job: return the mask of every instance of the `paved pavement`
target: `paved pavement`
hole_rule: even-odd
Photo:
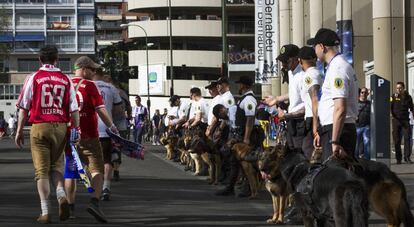
[[[205,177],[196,177],[189,173],[182,170],[182,166],[163,159],[162,147],[148,146],[145,161],[125,159],[121,171],[121,181],[112,183],[113,197],[112,201],[102,203],[103,209],[110,222],[104,226],[266,226],[265,221],[272,212],[270,195],[265,191],[260,192],[258,199],[252,200],[230,197],[218,197],[213,194],[217,187],[206,184]],[[22,150],[16,149],[10,138],[0,139],[0,226],[36,226],[35,217],[40,213],[40,206],[33,178],[33,170],[30,153],[27,147]],[[58,222],[56,211],[56,199],[53,200],[54,215],[52,220],[54,224],[48,226],[101,226],[85,211],[88,200],[88,196],[83,187],[79,185],[76,212],[78,219],[64,222]],[[406,184],[408,189],[410,204],[414,205],[414,165],[393,166],[392,169],[397,172]],[[372,214],[370,220],[370,226],[385,226],[384,221],[376,215]]]

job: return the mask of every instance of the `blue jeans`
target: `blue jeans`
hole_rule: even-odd
[[[357,127],[357,140],[355,152],[355,157],[360,157],[360,155],[363,155],[363,158],[370,160],[370,130],[369,126],[364,126],[366,127]],[[362,149],[360,149],[361,141],[363,144],[363,145]]]
[[[143,127],[134,127],[133,131],[134,141],[136,143],[142,144],[142,140],[143,132],[144,131]]]

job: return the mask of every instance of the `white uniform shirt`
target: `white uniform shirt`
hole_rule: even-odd
[[[304,73],[299,63],[298,65],[293,72],[291,71],[288,72],[289,76],[289,83],[288,87],[289,91],[288,93],[289,97],[289,103],[288,112],[290,113],[295,112],[299,110],[304,107],[304,103],[301,97],[303,78]]]
[[[190,111],[190,119],[194,117],[196,114],[201,112],[202,114],[201,122],[206,123],[208,122],[208,114],[209,106],[205,99],[203,98],[201,98],[201,99],[197,101],[193,101],[192,104]]]
[[[178,107],[176,106],[171,107],[168,111],[167,114],[167,115],[164,120],[165,127],[166,126],[168,126],[169,125],[170,117],[176,118],[178,115]],[[174,118],[173,120],[175,120]]]
[[[112,120],[112,110],[114,105],[118,105],[122,104],[122,100],[119,94],[119,92],[117,88],[116,88],[112,85],[103,81],[94,81],[100,91],[105,104],[105,107],[108,113]],[[109,137],[107,133],[106,132],[107,127],[98,115],[98,127],[99,137],[102,138]]]
[[[221,104],[225,106],[227,108],[228,108],[236,104],[235,101],[235,100],[231,92],[229,91],[225,92],[225,93],[220,95],[220,103],[218,104]]]
[[[339,98],[345,98],[346,100],[347,110],[346,114],[345,123],[355,123],[358,113],[358,85],[356,77],[353,69],[351,65],[341,56],[337,54],[331,61],[328,66],[326,73],[325,80],[322,87],[322,94],[321,99],[319,103],[318,113],[320,120],[322,126],[333,124],[334,100],[332,99]]]
[[[250,95],[246,96],[244,95],[251,94],[249,93],[254,94],[253,91],[249,91],[242,95],[245,96],[243,100],[239,103],[239,107],[245,111],[245,116],[255,116],[255,112],[257,104],[255,97]]]
[[[220,103],[221,99],[221,97],[222,96],[218,95],[216,96],[211,100],[210,107],[208,111],[208,125],[211,125],[212,124],[213,116],[214,118],[213,111],[214,106],[215,106]]]
[[[230,91],[228,91],[220,95],[220,103],[218,104],[222,104],[224,106],[228,109],[228,115],[230,123],[230,125],[234,125],[235,121],[237,108],[234,97]]]
[[[303,86],[302,93],[301,97],[305,104],[305,118],[311,117],[313,116],[312,109],[312,102],[311,98],[309,94],[309,90],[312,86],[317,85],[322,85],[322,77],[320,71],[314,67],[309,67],[304,74],[302,82]]]

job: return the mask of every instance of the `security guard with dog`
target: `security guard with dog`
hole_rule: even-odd
[[[278,115],[281,120],[287,120],[288,128],[287,141],[290,149],[294,149],[300,151],[302,148],[303,140],[305,136],[305,123],[303,118],[305,113],[305,105],[301,96],[304,73],[299,63],[298,55],[299,49],[295,44],[289,44],[283,46],[277,59],[282,62],[282,66],[284,70],[288,70],[289,78],[289,90],[288,94],[276,97],[270,96],[264,98],[264,103],[271,106],[289,101],[288,113],[279,108]]]
[[[240,84],[239,93],[242,95],[236,106],[237,108],[235,115],[234,129],[231,135],[238,137],[239,140],[246,144],[250,145],[253,149],[253,153],[262,146],[262,143],[264,139],[264,133],[262,129],[258,126],[258,122],[255,118],[257,102],[256,98],[252,90],[253,81],[250,77],[246,76],[242,76],[236,83]],[[217,191],[216,195],[229,195],[234,194],[234,187],[238,177],[240,166],[239,162],[234,155],[230,153],[230,175],[229,173],[230,182],[224,189]],[[219,110],[224,108],[217,108],[212,110],[215,116],[219,117]],[[216,105],[219,107],[224,107],[224,105]],[[228,115],[223,115],[225,116],[221,118],[227,118]]]
[[[298,54],[299,60],[301,66],[303,71],[305,72],[302,81],[302,85],[303,87],[301,95],[303,101],[305,105],[305,137],[302,146],[302,150],[307,158],[310,159],[312,155],[314,148],[313,143],[314,135],[317,135],[318,125],[319,125],[318,116],[318,95],[321,86],[323,82],[322,79],[321,72],[315,67],[317,58],[315,51],[312,47],[305,46],[300,49]]]
[[[338,50],[338,45],[340,44],[340,40],[336,32],[325,28],[319,29],[314,38],[308,40],[308,45],[313,45],[318,59],[327,65],[326,69],[325,80],[322,87],[322,93],[318,111],[321,127],[315,138],[314,142],[316,146],[322,145],[323,151],[322,159],[325,160],[332,155],[339,156],[353,156],[356,143],[356,126],[355,124],[358,113],[358,83],[353,68],[340,54]]]

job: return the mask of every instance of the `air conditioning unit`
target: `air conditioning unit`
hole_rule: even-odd
[[[201,20],[201,15],[196,15],[195,19],[196,17],[196,20]]]
[[[207,15],[207,20],[217,20],[217,15]]]

